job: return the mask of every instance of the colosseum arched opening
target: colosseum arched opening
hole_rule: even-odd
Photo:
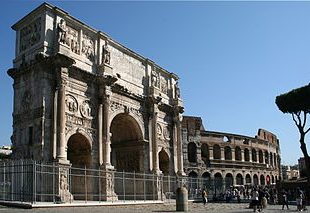
[[[190,163],[194,163],[197,162],[197,147],[195,143],[194,142],[190,142],[188,145],[188,160]]]
[[[228,188],[232,186],[233,186],[233,175],[231,173],[227,173],[225,177],[225,182],[226,188]]]

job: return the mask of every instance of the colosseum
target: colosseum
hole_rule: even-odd
[[[257,135],[253,137],[221,132],[206,131],[202,123],[202,119],[199,117],[184,116],[182,126],[182,137],[183,149],[184,169],[187,175],[195,180],[204,180],[206,185],[210,186],[212,183],[220,191],[232,186],[247,185],[272,185],[276,183],[280,176],[280,152],[279,141],[274,134],[263,129],[259,129]],[[193,180],[191,188],[199,188]]]

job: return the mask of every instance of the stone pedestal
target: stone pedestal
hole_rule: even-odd
[[[114,189],[114,178],[115,170],[112,170],[104,168],[101,172],[100,176],[101,194],[102,194],[100,200],[105,201],[117,201],[118,199],[118,197]]]
[[[70,165],[60,164],[58,164],[57,169],[56,183],[58,183],[58,187],[56,184],[56,191],[57,197],[56,201],[60,203],[65,203],[72,202],[73,200],[73,195],[70,193],[69,188],[69,175]]]

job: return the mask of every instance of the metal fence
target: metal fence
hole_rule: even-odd
[[[213,181],[206,179],[175,176],[167,176],[148,173],[136,173],[108,171],[97,169],[67,167],[54,163],[42,163],[30,160],[19,160],[17,161],[4,161],[0,162],[0,200],[26,202],[32,203],[41,202],[51,202],[56,203],[61,202],[61,193],[70,193],[67,195],[72,197],[68,202],[78,201],[82,201],[86,202],[91,201],[110,201],[112,202],[129,200],[134,201],[159,201],[167,201],[175,198],[176,189],[182,185],[188,189],[189,193],[189,199],[201,199],[201,188],[207,188],[210,197],[217,193],[224,192],[223,183],[217,184]]]

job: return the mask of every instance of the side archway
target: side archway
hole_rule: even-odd
[[[168,175],[169,173],[169,157],[165,150],[163,148],[159,153],[159,167],[162,172],[164,175]]]

